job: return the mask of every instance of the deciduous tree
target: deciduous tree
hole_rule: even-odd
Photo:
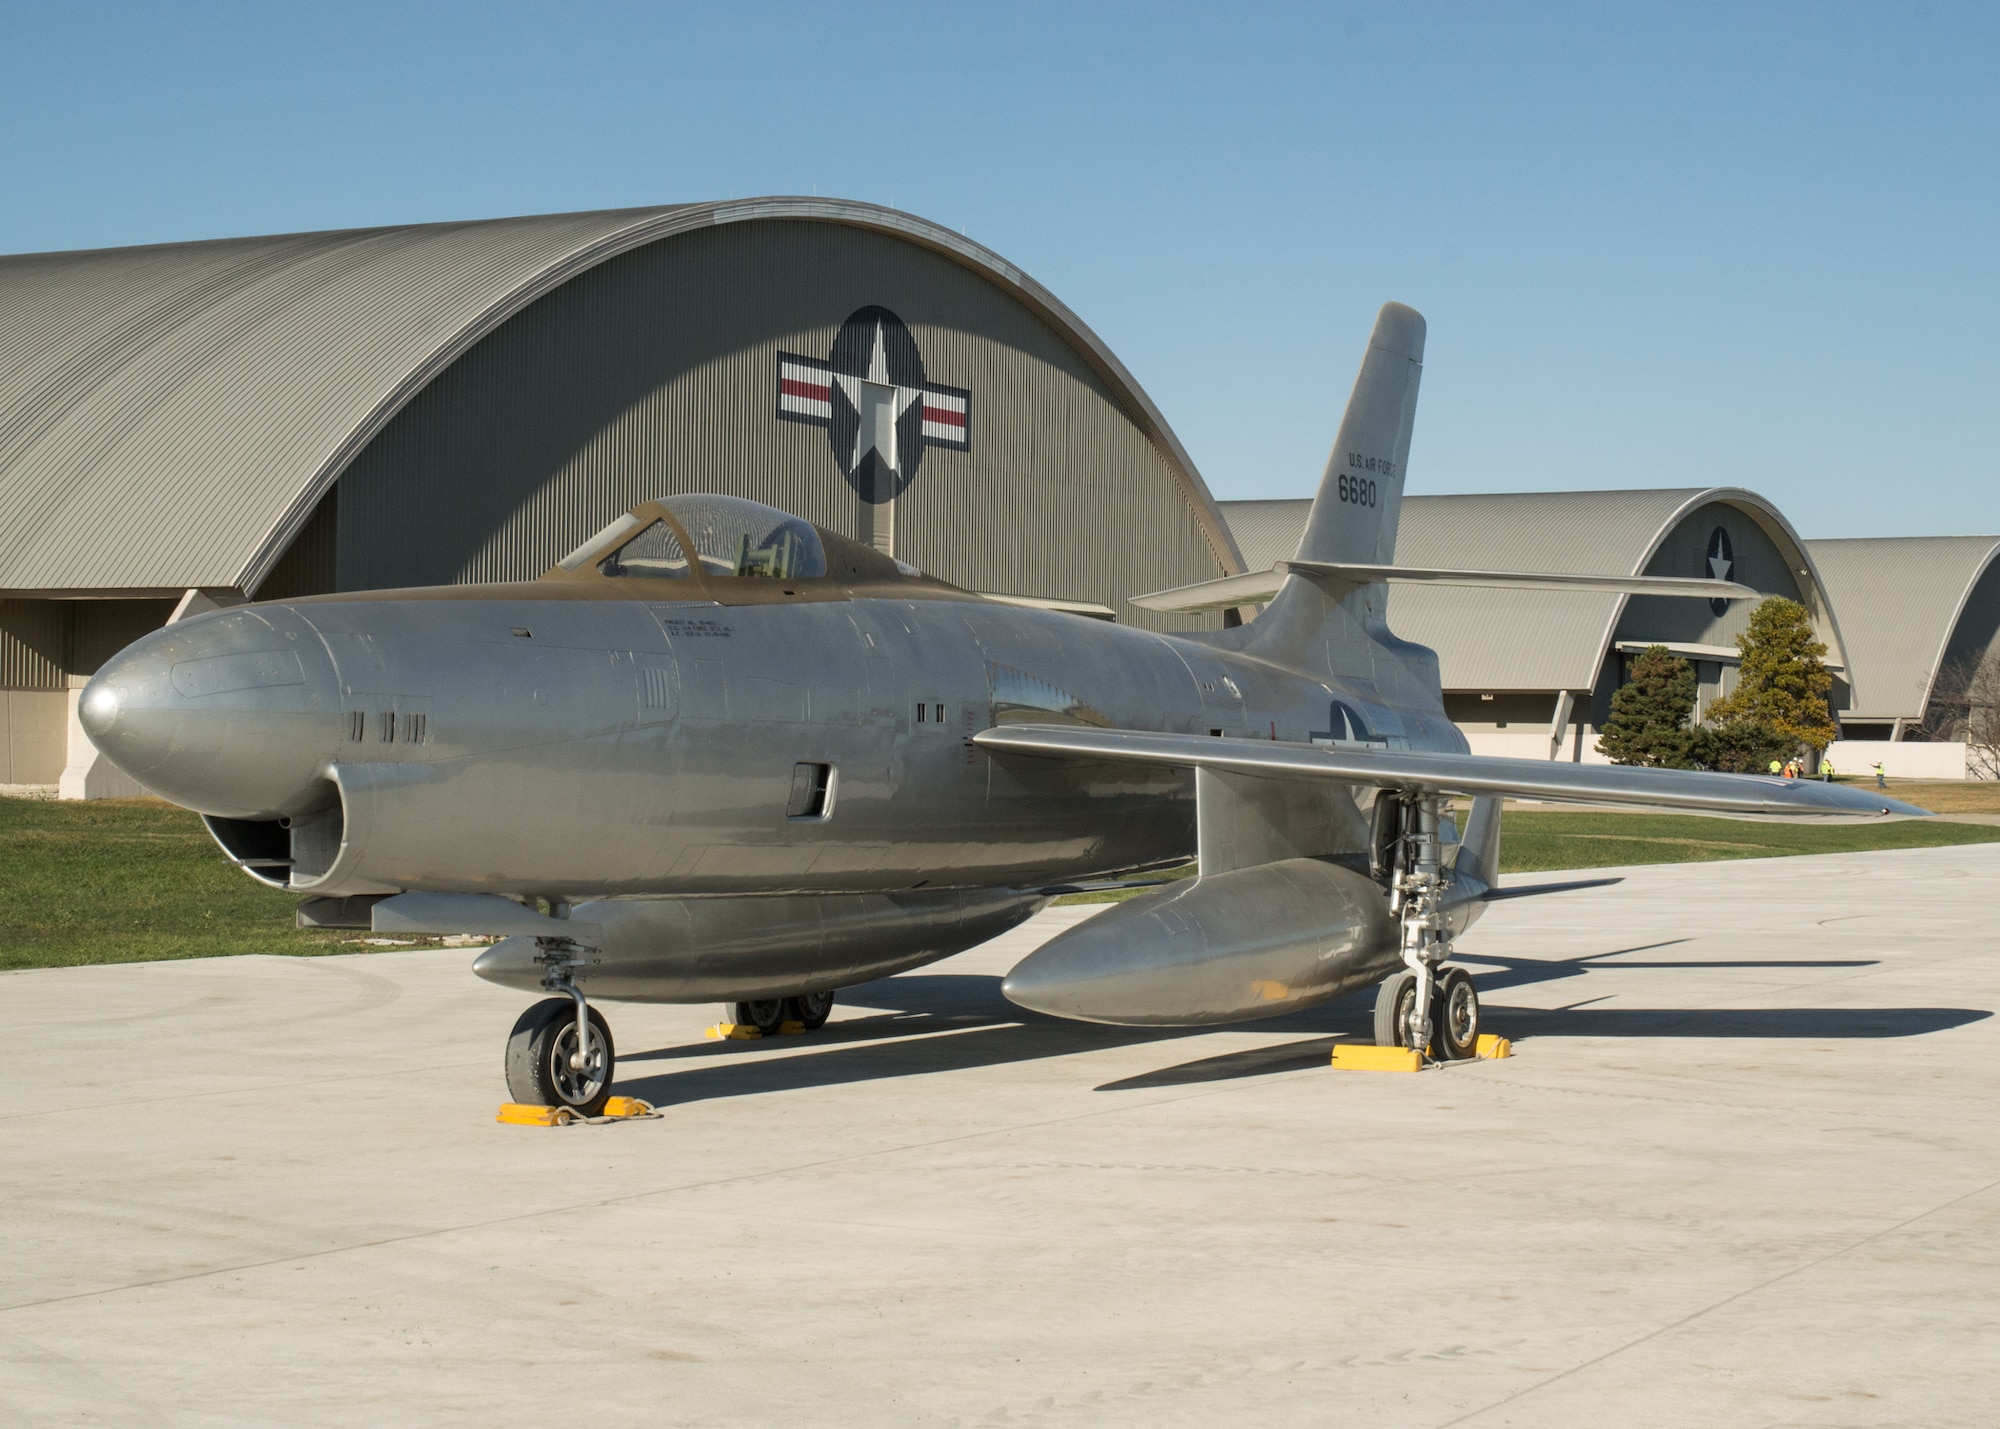
[[[1966,743],[1968,773],[1975,778],[2000,778],[2000,650],[1983,656],[1951,660],[1939,669],[1920,729],[1923,738]]]

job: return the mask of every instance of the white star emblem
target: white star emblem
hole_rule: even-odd
[[[900,475],[896,437],[897,422],[910,406],[921,399],[922,389],[896,385],[890,381],[887,371],[883,326],[878,319],[868,371],[864,377],[838,373],[831,374],[861,418],[850,470],[858,470],[869,451],[878,453],[891,474]]]
[[[1711,579],[1726,580],[1730,577],[1733,563],[1728,557],[1715,553],[1707,558]]]

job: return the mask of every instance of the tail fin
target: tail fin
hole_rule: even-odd
[[[1417,400],[1426,330],[1425,319],[1413,309],[1391,301],[1380,309],[1295,559],[1366,564],[1392,564]],[[1340,588],[1293,573],[1248,631],[1244,646],[1278,662],[1317,672],[1341,662],[1335,647],[1358,635],[1387,636],[1382,621],[1385,587]]]
[[[1380,310],[1296,557],[1301,560],[1379,564],[1393,563],[1405,470],[1410,450],[1426,332],[1425,319],[1413,309],[1391,301]]]

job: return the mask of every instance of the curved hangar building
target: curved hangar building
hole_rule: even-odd
[[[0,258],[0,785],[60,785],[72,798],[135,791],[91,750],[73,716],[73,692],[115,651],[185,607],[333,591],[537,577],[622,510],[649,498],[701,490],[744,496],[786,509],[968,589],[1152,625],[1125,597],[1242,571],[1231,533],[1176,437],[1115,355],[1055,297],[1014,265],[954,232],[888,208],[822,199],[771,199]]]

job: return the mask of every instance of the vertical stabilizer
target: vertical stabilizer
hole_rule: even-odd
[[[1426,330],[1425,318],[1409,307],[1391,301],[1380,309],[1295,558],[1300,560],[1373,564],[1393,564],[1400,508],[1413,431]],[[1383,622],[1385,587],[1340,587],[1292,575],[1251,627],[1243,647],[1275,661],[1317,673],[1342,665],[1358,640],[1372,642],[1388,636]]]
[[[1393,562],[1405,471],[1410,451],[1426,331],[1425,319],[1413,309],[1391,301],[1380,309],[1296,556],[1300,560],[1386,564]]]

